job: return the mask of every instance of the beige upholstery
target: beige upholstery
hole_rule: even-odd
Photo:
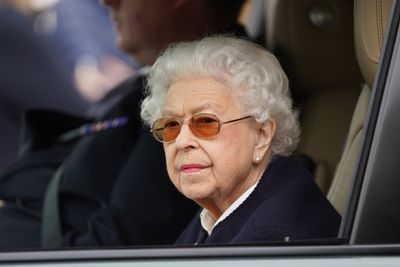
[[[266,19],[266,46],[277,55],[289,77],[291,88],[300,105],[300,121],[302,129],[302,135],[297,152],[311,156],[316,163],[315,178],[323,192],[327,192],[336,166],[339,160],[345,143],[346,135],[357,100],[361,91],[362,77],[359,71],[354,49],[353,18],[353,3],[347,0],[268,0],[265,7]]]
[[[370,97],[373,83],[383,44],[383,40],[390,11],[392,4],[392,0],[356,0],[354,6],[354,18],[355,36],[356,52],[360,67],[365,80],[367,83],[363,89],[354,112],[344,151],[336,170],[332,185],[328,193],[328,198],[339,213],[343,213],[346,205],[354,174],[354,170],[358,156],[360,148],[361,137]]]
[[[367,84],[372,88],[374,79],[382,48],[384,35],[386,28],[392,5],[392,0],[355,0],[355,40],[357,57],[362,73]]]
[[[359,85],[357,84],[352,87],[321,88],[321,91],[317,91],[312,95],[303,103],[301,120],[302,132],[301,140],[297,149],[297,152],[312,156],[316,164],[316,169],[314,175],[316,181],[322,191],[327,194],[337,164],[344,147],[347,131],[349,127],[353,111],[360,93]]]
[[[359,151],[362,132],[369,102],[371,91],[369,87],[365,85],[361,93],[356,107],[353,116],[345,147],[336,171],[330,188],[327,197],[328,199],[340,214],[342,215],[346,204],[352,180],[355,165]]]

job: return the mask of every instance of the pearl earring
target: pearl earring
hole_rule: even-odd
[[[260,161],[260,157],[257,156],[255,159],[256,162],[258,163]]]

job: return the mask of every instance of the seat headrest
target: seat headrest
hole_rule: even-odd
[[[301,95],[307,94],[317,90],[357,83],[361,83],[362,79],[356,58],[354,48],[353,15],[353,1],[344,0],[271,0],[265,2],[266,25],[265,30],[266,47],[278,56],[289,76],[293,90]]]
[[[355,0],[354,5],[354,24],[356,52],[357,57],[361,71],[367,84],[372,88],[377,67],[381,53],[386,28],[392,5],[393,0]]]

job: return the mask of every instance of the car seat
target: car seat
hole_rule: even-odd
[[[323,193],[327,193],[337,164],[344,146],[353,111],[361,91],[362,79],[357,63],[354,48],[353,19],[353,2],[346,0],[268,0],[264,3],[266,47],[278,57],[288,75],[295,105],[299,112],[299,119],[302,130],[301,139],[296,153],[311,157],[314,163],[314,176]]]
[[[376,71],[383,45],[383,41],[388,19],[392,4],[392,0],[355,0],[354,5],[354,21],[356,52],[357,58],[366,84],[364,85],[354,112],[346,142],[345,148],[342,154],[340,161],[336,170],[332,184],[327,196],[330,201],[339,213],[343,214],[346,205],[354,174],[356,163],[358,159],[362,137],[363,129]]]

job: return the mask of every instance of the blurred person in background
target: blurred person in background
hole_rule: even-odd
[[[116,35],[109,17],[109,10],[97,0],[2,0],[0,4],[3,8],[1,18],[1,37],[3,41],[0,57],[2,61],[1,68],[0,87],[1,105],[0,124],[3,130],[0,135],[1,150],[0,157],[0,170],[16,158],[21,135],[20,130],[21,118],[24,111],[31,108],[46,108],[69,112],[81,115],[85,114],[91,102],[99,100],[111,89],[131,75],[138,66],[134,61],[117,48],[115,41]],[[13,64],[6,64],[12,60]]]
[[[84,98],[91,102],[95,102],[103,97],[115,86],[133,74],[138,65],[134,60],[119,50],[115,42],[116,34],[110,18],[110,11],[97,0],[53,0],[54,2],[50,7],[41,12],[36,18],[36,30],[40,33],[48,37],[54,50],[55,50],[61,60],[62,65],[80,93]]]
[[[0,194],[4,204],[0,211],[0,248],[11,248],[77,246],[106,246],[171,244],[197,211],[197,207],[179,193],[169,181],[161,148],[141,122],[139,108],[143,95],[145,80],[149,68],[164,49],[174,42],[197,39],[209,34],[229,32],[233,34],[245,35],[244,28],[236,23],[243,0],[104,0],[105,4],[112,10],[112,17],[117,30],[117,42],[120,48],[131,56],[142,67],[133,76],[114,88],[100,100],[96,102],[91,110],[94,120],[72,117],[65,114],[40,113],[40,121],[30,121],[30,134],[26,141],[24,158],[16,162],[0,179],[0,188],[8,184],[8,189],[29,188],[29,192],[15,190],[13,195]],[[41,166],[30,168],[32,158],[41,160]],[[35,231],[38,227],[43,230]]]

